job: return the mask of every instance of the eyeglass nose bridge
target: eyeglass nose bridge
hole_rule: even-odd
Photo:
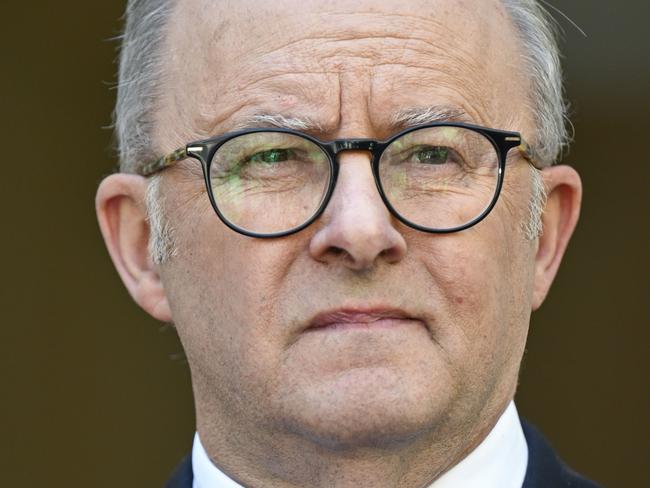
[[[339,139],[329,142],[326,146],[330,153],[334,167],[333,172],[331,186],[322,208],[324,210],[328,205],[338,180],[339,170],[339,166],[337,158],[340,153],[344,151],[367,151],[371,154],[370,165],[375,185],[381,199],[391,213],[396,214],[384,193],[380,180],[379,182],[378,165],[378,159],[385,148],[387,144],[373,139],[362,138],[358,139]]]
[[[339,139],[332,142],[331,147],[332,152],[336,155],[342,151],[361,150],[369,151],[374,154],[376,149],[378,145],[377,141],[370,139]]]

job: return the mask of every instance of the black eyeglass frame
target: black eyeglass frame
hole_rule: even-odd
[[[287,236],[303,230],[320,217],[328,205],[336,185],[339,171],[339,164],[337,157],[340,152],[352,150],[372,152],[371,168],[377,189],[384,203],[392,215],[403,224],[420,231],[435,234],[447,234],[462,231],[475,225],[487,217],[497,203],[503,185],[507,155],[511,149],[518,148],[521,156],[537,169],[542,169],[545,165],[540,164],[532,147],[526,143],[518,132],[499,130],[466,123],[438,122],[410,127],[382,141],[365,138],[349,138],[323,141],[296,130],[281,128],[251,128],[227,133],[211,138],[190,143],[159,159],[143,166],[138,172],[141,176],[150,176],[188,158],[196,159],[201,163],[207,192],[212,206],[217,215],[224,224],[235,232],[251,237],[262,238],[275,238]],[[497,185],[493,198],[480,215],[463,225],[447,229],[438,229],[426,227],[414,223],[403,217],[391,204],[384,192],[379,174],[379,161],[385,149],[397,139],[415,131],[436,127],[453,127],[467,129],[481,134],[493,145],[498,157],[498,170]],[[240,136],[261,132],[284,133],[304,138],[318,146],[328,157],[330,168],[330,180],[327,189],[317,210],[308,220],[299,226],[285,231],[273,233],[257,233],[238,227],[227,219],[220,210],[215,200],[210,179],[210,171],[213,158],[218,149],[227,142]]]

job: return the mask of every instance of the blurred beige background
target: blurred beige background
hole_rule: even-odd
[[[194,418],[188,370],[173,329],[154,322],[132,303],[113,269],[97,229],[93,205],[95,186],[115,165],[108,128],[114,97],[116,43],[108,40],[119,33],[124,0],[84,0],[20,2],[5,0],[2,4],[0,97],[3,157],[0,177],[2,222],[0,303],[2,312],[0,370],[2,375],[0,467],[3,487],[158,487],[191,446]],[[583,216],[554,288],[542,310],[535,313],[517,401],[522,414],[539,426],[571,466],[609,487],[650,487],[650,418],[650,262],[650,163],[647,149],[650,138],[650,40],[647,29],[650,7],[646,1],[552,0],[588,33],[585,39],[562,18],[568,93],[573,105],[576,141],[566,160],[584,176],[585,192]]]

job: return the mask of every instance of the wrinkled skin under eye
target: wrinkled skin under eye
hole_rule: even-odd
[[[225,155],[220,155],[216,158],[211,174],[212,186],[219,204],[233,204],[236,200],[238,206],[247,205],[244,197],[249,199],[266,194],[269,201],[274,199],[273,194],[284,194],[284,197],[301,198],[311,202],[311,195],[320,195],[328,185],[329,165],[326,155],[317,148],[313,150],[308,145],[282,145],[257,144],[248,146],[234,148]],[[257,204],[252,200],[248,200],[248,206]]]
[[[412,186],[429,187],[433,184],[435,189],[440,183],[464,180],[465,175],[472,170],[460,153],[449,146],[429,145],[422,145],[405,147],[398,152],[392,152],[386,155],[382,160],[381,178],[388,184],[397,183],[401,186]]]

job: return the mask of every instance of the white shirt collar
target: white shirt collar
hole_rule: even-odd
[[[428,488],[521,488],[525,475],[528,462],[528,449],[515,405],[512,401],[487,437],[464,459],[432,484]],[[197,431],[194,438],[192,453],[192,466],[194,474],[193,488],[244,488],[228,477],[213,464],[203,447]]]
[[[522,488],[528,463],[528,448],[515,405],[511,402],[489,434],[470,454],[432,484],[429,488]]]

